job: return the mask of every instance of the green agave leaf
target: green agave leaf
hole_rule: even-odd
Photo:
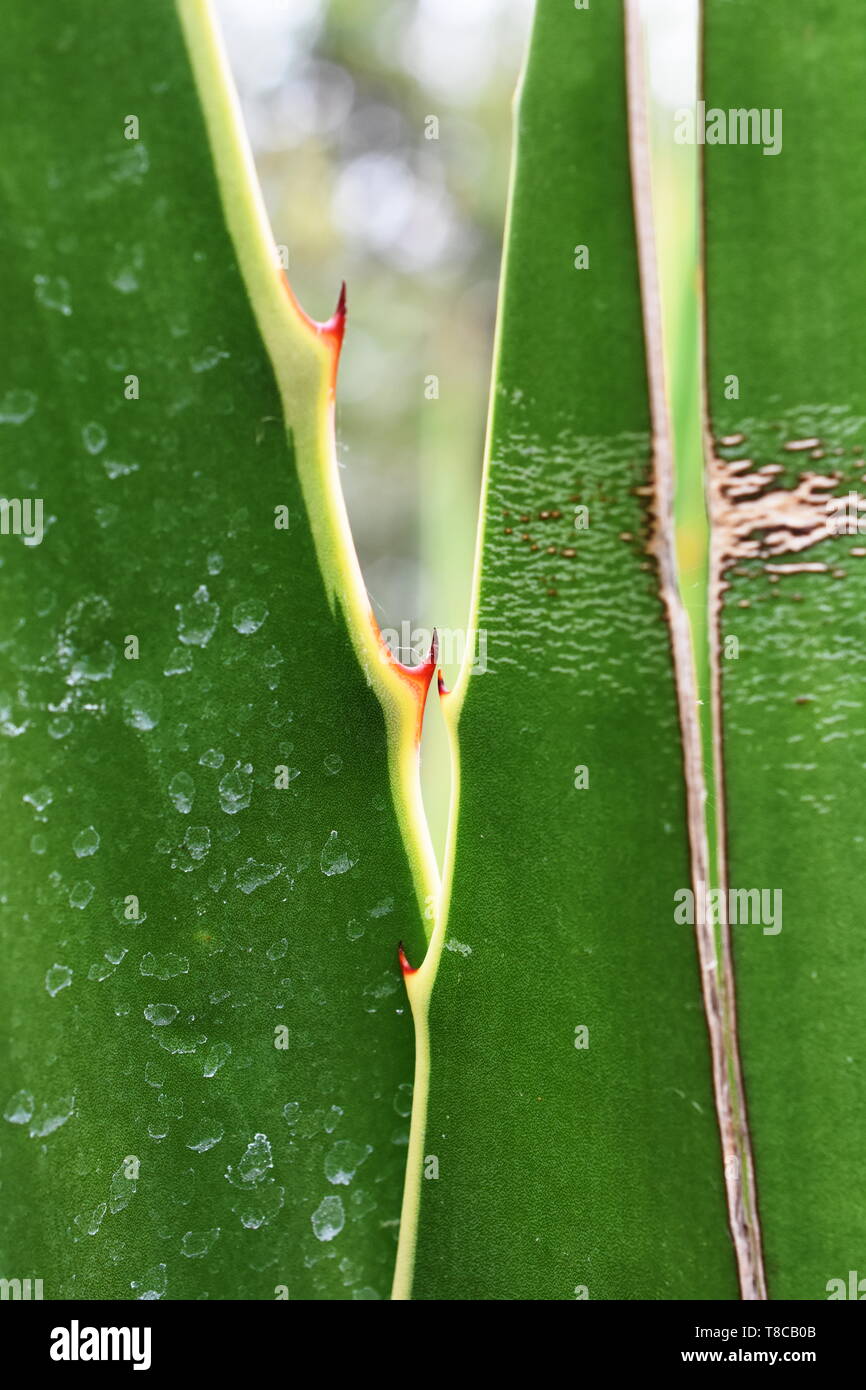
[[[704,98],[709,108],[764,111],[781,148],[767,158],[756,141],[705,150],[708,554],[690,474],[679,478],[691,613],[685,618],[675,565],[673,448],[665,392],[636,5],[575,8],[539,0],[521,91],[472,624],[476,656],[442,700],[455,770],[444,912],[419,793],[417,759],[422,711],[437,656],[410,672],[386,654],[364,593],[337,479],[332,411],[346,302],[323,324],[307,317],[280,272],[206,0],[149,0],[122,18],[87,0],[64,23],[16,0],[8,16],[1,76],[4,308],[17,337],[0,389],[3,462],[0,552],[0,893],[2,1078],[0,1262],[8,1277],[42,1277],[48,1298],[376,1298],[389,1292],[405,1176],[396,1299],[737,1298],[808,1298],[845,1289],[864,1237],[862,953],[856,943],[859,592],[866,420],[859,370],[863,196],[852,161],[866,115],[858,87],[866,45],[838,0],[774,9],[707,0]],[[762,921],[679,923],[677,896],[704,885],[756,894]],[[416,1033],[413,1102],[411,1028],[395,950],[398,942]]]
[[[6,10],[1,83],[4,315],[16,334],[0,391],[5,498],[44,500],[44,538],[0,537],[3,689],[2,790],[2,1185],[0,1264],[5,1275],[43,1277],[46,1298],[387,1297],[393,1263],[406,1139],[413,1039],[395,955],[398,939],[418,955],[426,942],[420,909],[436,887],[418,818],[415,742],[428,666],[415,677],[384,660],[348,538],[333,456],[333,386],[343,315],[322,326],[305,318],[286,289],[263,220],[205,3],[148,0],[131,8],[84,2],[65,14],[17,1]],[[411,863],[400,830],[414,833]]]
[[[769,892],[765,925],[732,925],[741,1050],[752,1132],[769,1296],[778,1299],[822,1299],[862,1265],[866,1226],[866,1033],[860,884],[864,764],[863,649],[866,570],[857,516],[866,503],[866,379],[863,372],[866,235],[866,192],[859,155],[866,132],[866,34],[849,7],[834,0],[779,6],[712,0],[705,5],[705,90],[708,123],[739,109],[766,113],[768,139],[758,144],[708,144],[704,152],[709,440],[720,699],[717,718],[723,745],[729,887]],[[764,150],[778,133],[782,146],[775,155]]]
[[[623,14],[620,5],[577,8],[540,0],[519,99],[516,165],[510,212],[474,625],[486,638],[488,670],[463,676],[444,704],[455,735],[461,797],[451,842],[450,909],[421,968],[407,977],[419,1038],[416,1104],[395,1296],[427,1299],[736,1298],[737,1289],[695,937],[674,921],[675,893],[692,883],[687,820],[691,820],[695,853],[704,854],[696,789],[687,804],[671,635],[685,710],[695,690],[672,562],[671,483],[663,388],[654,383],[655,469],[629,166]],[[717,1090],[724,1124],[734,1129],[719,1019],[711,1012]],[[637,186],[646,176],[639,100],[632,114]],[[703,943],[707,1003],[718,1012],[712,939]],[[652,247],[644,244],[646,310],[653,338]],[[700,779],[700,743],[692,727],[685,752]],[[632,78],[640,76],[631,27]]]

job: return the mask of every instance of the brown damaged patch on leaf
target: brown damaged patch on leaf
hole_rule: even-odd
[[[765,560],[764,571],[772,575],[830,571],[830,565],[819,561],[788,565],[772,563],[774,558],[801,553],[824,540],[858,531],[860,512],[866,512],[866,497],[852,491],[840,498],[836,491],[843,479],[842,473],[804,472],[792,489],[772,486],[782,467],[772,463],[756,468],[749,457],[730,461],[712,456],[709,473],[711,516],[713,543],[713,578],[718,598],[727,587],[723,576],[738,560]],[[819,444],[818,439],[793,440],[783,446],[787,452],[800,452]],[[725,447],[730,437],[718,441],[719,447]]]

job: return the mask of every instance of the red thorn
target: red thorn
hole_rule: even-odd
[[[438,634],[434,628],[430,651],[427,659],[414,666],[406,665],[397,659],[382,637],[380,629],[374,615],[370,612],[370,620],[379,645],[381,657],[387,664],[411,689],[416,699],[418,714],[416,730],[416,742],[420,743],[422,723],[428,691],[436,668],[438,657]]]
[[[338,349],[342,344],[347,314],[346,301],[346,282],[342,280],[340,293],[335,311],[329,320],[316,325],[320,332],[331,337],[334,341]]]
[[[402,942],[398,944],[398,957],[400,966],[404,977],[415,974],[417,969],[412,967],[405,953]]]
[[[328,337],[336,351],[336,357],[338,358],[344,334],[347,313],[346,302],[346,282],[342,282],[336,309],[332,316],[324,322],[315,320],[306,312],[297,299],[285,270],[281,271],[282,283],[295,311],[304,323],[317,335]]]

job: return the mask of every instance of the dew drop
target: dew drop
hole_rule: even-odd
[[[81,910],[85,909],[93,898],[95,892],[95,888],[93,884],[87,881],[80,881],[73,884],[69,894],[69,902],[71,907]]]
[[[229,1164],[224,1176],[235,1186],[260,1183],[266,1178],[269,1171],[273,1166],[271,1146],[265,1134],[258,1132],[248,1144],[244,1154],[236,1168]]]
[[[224,1042],[218,1043],[211,1047],[203,1063],[202,1076],[206,1078],[211,1078],[221,1069],[232,1053],[231,1044]]]
[[[380,982],[376,984],[371,983],[365,986],[362,991],[365,1010],[371,1014],[377,1012],[379,1004],[396,992],[398,986],[396,980],[391,972],[387,972],[381,978]]]
[[[187,1258],[196,1258],[205,1256],[219,1236],[221,1228],[214,1228],[209,1230],[196,1232],[187,1231],[183,1237],[181,1245],[181,1251]]]
[[[82,440],[87,451],[93,455],[99,454],[105,447],[107,443],[107,433],[103,426],[96,422],[90,422],[82,428]]]
[[[227,814],[236,814],[250,805],[252,790],[252,777],[253,769],[251,764],[236,764],[234,769],[223,776],[219,783],[218,790],[221,808]]]
[[[171,676],[189,673],[193,668],[193,656],[189,648],[175,647],[167,659],[163,671],[164,675]]]
[[[350,1203],[352,1210],[353,1219],[362,1219],[376,1209],[377,1203],[374,1197],[368,1192],[359,1188],[354,1191],[350,1199]]]
[[[325,1158],[324,1169],[327,1180],[334,1185],[346,1185],[350,1184],[358,1169],[366,1160],[373,1151],[370,1146],[363,1146],[348,1140],[337,1140]]]
[[[187,829],[183,842],[191,858],[197,861],[204,859],[209,852],[211,844],[211,835],[208,827],[201,827],[191,826]]]
[[[158,957],[148,951],[143,957],[140,963],[140,972],[143,976],[156,978],[165,981],[189,973],[189,959],[180,955],[169,953]]]
[[[393,1103],[394,1109],[398,1115],[405,1118],[411,1114],[412,1109],[413,1087],[412,1083],[403,1083],[398,1088]]]
[[[66,277],[58,276],[51,277],[43,274],[38,274],[34,278],[35,294],[36,302],[67,317],[73,313],[70,303],[70,286]]]
[[[73,841],[73,849],[77,858],[89,857],[96,853],[100,844],[100,837],[95,828],[91,825],[80,831]]]
[[[218,365],[221,360],[229,358],[230,354],[226,351],[210,344],[197,356],[190,359],[190,365],[194,373],[200,373],[211,370]]]
[[[22,389],[13,389],[6,392],[0,399],[0,423],[7,423],[19,425],[30,419],[34,413],[39,399],[33,392]]]
[[[180,772],[173,777],[168,787],[168,794],[176,810],[182,814],[188,814],[191,810],[195,794],[195,784],[192,777],[187,772]]]
[[[465,957],[472,955],[472,947],[453,938],[449,938],[445,943],[446,948],[450,951]]]
[[[45,978],[45,989],[53,998],[62,990],[72,984],[73,972],[69,966],[54,964],[47,972]]]
[[[25,1090],[20,1090],[11,1097],[4,1110],[4,1119],[13,1124],[27,1124],[31,1120],[35,1104],[33,1095]]]
[[[207,1132],[199,1139],[194,1142],[188,1142],[186,1146],[189,1149],[197,1153],[203,1153],[208,1151],[217,1145],[222,1140],[224,1133],[223,1128],[216,1128]]]
[[[239,1217],[243,1226],[247,1229],[258,1229],[267,1224],[281,1209],[284,1203],[285,1189],[272,1181],[269,1183],[255,1188],[245,1195],[233,1209]]]
[[[140,288],[136,265],[129,263],[121,264],[119,258],[116,258],[114,265],[107,278],[110,285],[123,294],[132,294]]]
[[[103,459],[102,464],[103,468],[107,476],[110,480],[116,480],[117,478],[127,476],[139,471],[139,465],[135,463],[124,462],[116,459]]]
[[[189,603],[175,605],[179,616],[178,627],[178,635],[181,642],[185,645],[205,647],[210,640],[218,622],[220,610],[218,604],[210,601],[208,588],[200,586]]]
[[[248,858],[245,863],[235,870],[234,881],[237,888],[243,893],[248,895],[277,877],[283,867],[279,865],[267,865]]]
[[[51,1104],[42,1105],[30,1125],[29,1133],[32,1138],[38,1138],[45,1137],[64,1125],[74,1113],[75,1101],[74,1097],[65,1097]]]
[[[172,1055],[190,1055],[196,1052],[197,1048],[206,1042],[206,1037],[188,1032],[173,1029],[164,1033],[159,1025],[152,1036],[164,1050]],[[171,1022],[167,1018],[164,1022]]]
[[[50,805],[53,800],[53,792],[48,787],[42,786],[34,791],[25,794],[23,798],[24,802],[31,805],[37,813],[41,813]]]
[[[258,631],[265,621],[268,615],[268,610],[264,602],[257,600],[247,600],[236,605],[233,610],[232,617],[232,623],[236,631],[243,635],[249,635]]]
[[[88,970],[87,979],[93,982],[101,983],[112,976],[115,972],[117,966],[104,959],[91,965]]]
[[[333,830],[321,852],[320,859],[321,871],[327,876],[341,875],[349,871],[358,862],[359,856],[355,848],[348,840],[339,836],[337,831]]]
[[[159,691],[144,681],[139,681],[132,684],[123,695],[123,719],[128,726],[144,731],[152,730],[159,722],[162,711],[162,697]]]
[[[311,1222],[315,1236],[319,1241],[328,1242],[334,1239],[342,1230],[345,1224],[345,1213],[342,1201],[339,1196],[332,1195],[325,1197],[311,1217]]]
[[[138,1280],[131,1281],[130,1286],[134,1291],[138,1291],[137,1298],[141,1301],[157,1301],[165,1294],[167,1287],[167,1275],[165,1262],[150,1269]]]
[[[368,911],[368,916],[372,918],[379,918],[390,914],[394,909],[394,899],[392,895],[383,899]]]
[[[74,1219],[75,1224],[83,1236],[95,1236],[99,1230],[107,1210],[107,1203],[101,1203],[91,1211],[78,1214]]]
[[[335,1131],[344,1113],[341,1107],[332,1104],[323,1121],[323,1127],[326,1133],[331,1134]]]
[[[165,1084],[166,1073],[164,1063],[156,1062],[149,1060],[146,1065],[145,1070],[145,1080],[147,1084],[159,1090]]]
[[[156,1026],[164,1026],[173,1022],[178,1016],[179,1010],[176,1006],[169,1004],[150,1004],[144,1010],[144,1017],[152,1024]]]

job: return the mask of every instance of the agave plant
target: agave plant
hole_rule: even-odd
[[[700,393],[663,338],[644,53],[636,5],[538,2],[519,92],[477,556],[465,662],[451,690],[439,676],[437,642],[418,666],[401,665],[381,639],[356,558],[337,472],[334,412],[347,294],[326,323],[307,316],[279,263],[208,0],[149,0],[129,10],[82,0],[68,23],[15,0],[2,53],[4,313],[15,334],[0,389],[4,450],[2,786],[3,1104],[0,1276],[42,1279],[46,1299],[822,1299],[864,1258],[864,970],[858,936],[859,790],[862,771],[859,532],[866,435],[860,355],[864,190],[857,162],[866,38],[841,2],[705,0],[703,101],[683,138],[703,145],[704,370]],[[419,744],[426,705],[441,699],[452,757],[450,825],[440,874],[420,797]],[[707,417],[702,455],[670,409]],[[699,325],[693,286],[682,286],[687,318]]]

